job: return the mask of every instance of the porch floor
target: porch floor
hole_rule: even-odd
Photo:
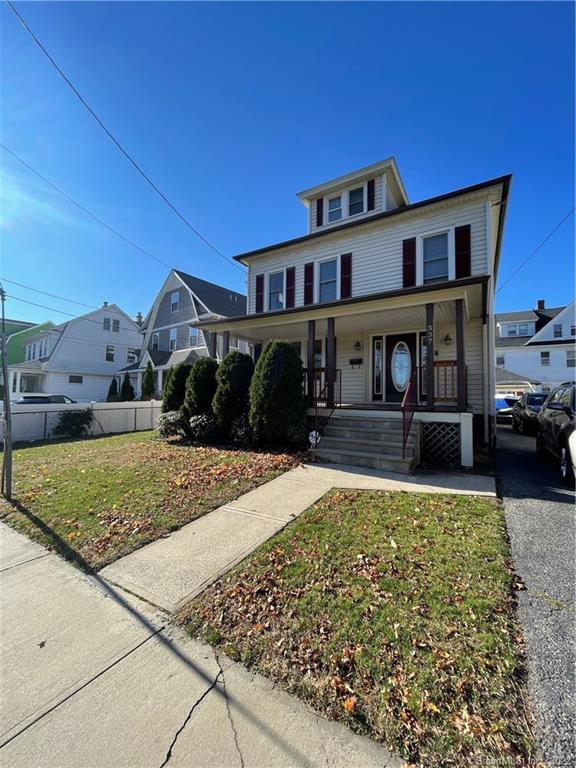
[[[378,411],[399,412],[401,409],[401,403],[371,402],[360,402],[356,403],[343,403],[336,406],[336,410],[355,410]],[[432,412],[448,412],[453,413],[458,412],[457,404],[445,403],[447,404],[436,403]],[[420,404],[415,407],[415,411],[420,412],[424,412],[428,410],[425,404]]]

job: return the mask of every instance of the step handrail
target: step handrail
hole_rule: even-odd
[[[417,404],[416,370],[413,370],[404,394],[401,405],[402,419],[402,451],[403,459],[406,459],[406,447],[413,419],[413,417]]]

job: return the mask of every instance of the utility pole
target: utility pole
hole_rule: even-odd
[[[5,311],[5,302],[6,294],[2,284],[0,283],[1,317],[1,327],[2,331],[1,338],[2,372],[3,390],[3,406],[4,438],[2,468],[2,476],[1,480],[2,492],[7,500],[11,502],[12,496],[12,429],[10,399],[10,389],[9,385],[6,352]]]

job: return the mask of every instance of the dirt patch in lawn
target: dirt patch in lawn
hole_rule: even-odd
[[[14,483],[13,494],[17,504],[0,503],[0,518],[20,531],[67,556],[78,555],[77,562],[98,569],[133,550],[170,532],[271,479],[299,463],[299,457],[290,454],[257,452],[187,445],[177,441],[163,442],[156,439],[153,431],[133,434],[53,444],[21,449],[14,452]]]
[[[271,678],[324,713],[381,742],[416,766],[531,765],[532,740],[524,706],[524,678],[521,639],[515,616],[513,586],[501,506],[494,500],[473,497],[383,492],[333,491],[182,611],[179,619],[192,633]]]

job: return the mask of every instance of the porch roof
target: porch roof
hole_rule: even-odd
[[[454,299],[463,299],[467,318],[484,317],[486,310],[486,297],[487,275],[458,280],[363,296],[336,302],[298,307],[282,311],[246,315],[241,317],[198,323],[198,327],[204,330],[216,332],[228,331],[236,337],[251,342],[265,341],[272,336],[290,339],[299,339],[307,336],[307,324],[310,319],[316,321],[317,336],[325,335],[327,318],[335,318],[336,333],[358,333],[366,331],[378,332],[390,328],[419,328],[425,325],[425,307],[427,303],[435,303],[435,323],[454,323]]]

